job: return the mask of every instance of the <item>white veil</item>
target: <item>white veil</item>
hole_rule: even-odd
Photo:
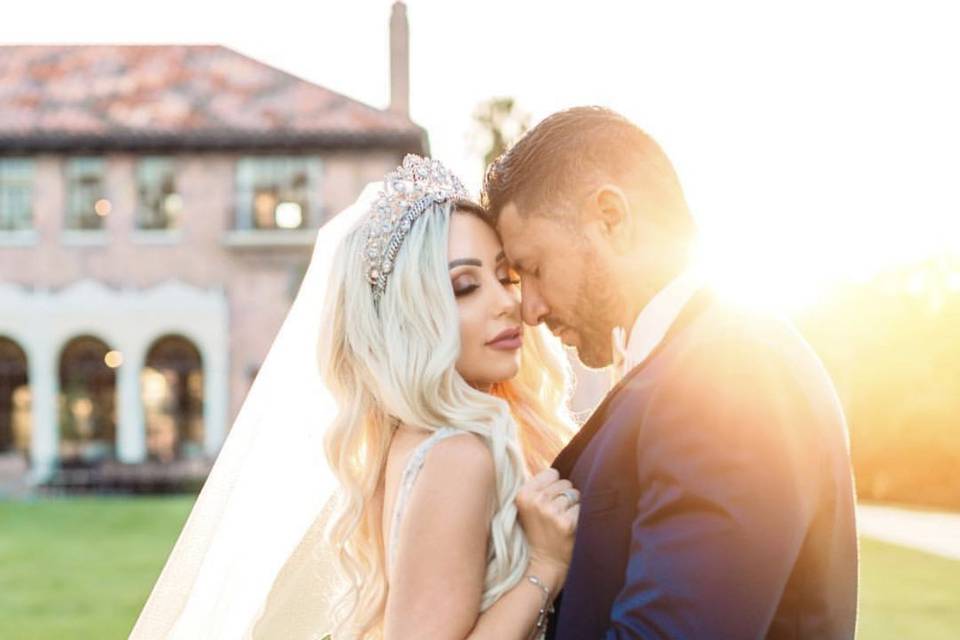
[[[129,637],[153,640],[161,639],[318,638],[324,636],[331,577],[324,569],[321,511],[334,491],[334,480],[323,453],[323,436],[337,409],[319,374],[317,343],[334,251],[344,236],[363,219],[382,184],[368,183],[358,200],[319,229],[309,266],[295,300],[260,369],[172,551]]]

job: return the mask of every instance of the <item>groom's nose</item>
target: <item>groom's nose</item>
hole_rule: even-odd
[[[549,312],[549,308],[540,294],[537,286],[526,279],[521,278],[521,313],[523,321],[530,326],[534,326],[538,325],[542,322]]]

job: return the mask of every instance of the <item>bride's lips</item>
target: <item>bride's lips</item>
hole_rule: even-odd
[[[514,350],[519,349],[522,345],[522,332],[519,327],[515,327],[504,330],[493,339],[487,342],[485,345],[498,350]]]

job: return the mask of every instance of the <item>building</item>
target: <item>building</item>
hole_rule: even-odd
[[[427,135],[408,116],[407,24],[404,5],[396,2],[391,20],[391,106],[381,111],[220,46],[0,46],[0,459],[0,468],[28,468],[30,481],[44,481],[58,470],[112,464],[164,464],[214,458],[287,311],[307,265],[318,226],[353,200],[363,185],[395,167],[406,152],[427,153]]]

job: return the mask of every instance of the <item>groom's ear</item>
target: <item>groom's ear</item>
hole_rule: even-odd
[[[591,223],[602,238],[618,253],[628,253],[634,246],[634,238],[635,230],[631,213],[630,203],[624,191],[615,185],[605,184],[594,191],[588,202],[585,222]]]

